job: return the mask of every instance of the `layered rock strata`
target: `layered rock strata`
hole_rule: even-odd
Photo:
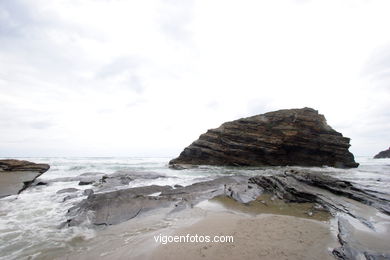
[[[31,185],[34,180],[49,169],[51,167],[47,164],[37,164],[29,161],[9,159],[0,160],[0,198],[11,195],[14,195],[19,193]]]
[[[178,165],[212,165],[235,166],[285,166],[289,165],[310,166],[329,166],[343,168],[358,167],[353,155],[349,150],[351,140],[335,130],[327,124],[325,117],[313,109],[309,108],[280,110],[224,123],[218,128],[209,130],[190,145],[176,158],[169,162],[174,167]]]

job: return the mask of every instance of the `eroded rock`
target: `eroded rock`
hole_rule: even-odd
[[[180,165],[214,165],[237,166],[262,166],[266,165],[275,166],[297,165],[304,166],[328,166],[346,168],[359,166],[354,160],[353,154],[348,151],[350,139],[343,136],[328,125],[324,116],[320,114],[315,110],[310,108],[280,110],[224,123],[218,128],[209,130],[184,150],[177,158],[170,161],[172,167],[180,169]]]
[[[125,189],[103,193],[90,194],[87,199],[83,200],[80,204],[68,210],[69,221],[68,219],[68,226],[72,226],[81,224],[89,219],[93,225],[108,225],[117,224],[136,217],[143,209],[144,212],[149,210],[170,205],[172,202],[165,198],[153,197],[148,197],[147,195],[166,190],[172,188],[169,186],[161,186],[153,185],[151,186]]]
[[[390,148],[386,150],[380,152],[374,156],[374,159],[377,159],[390,158]]]
[[[174,189],[170,186],[161,186],[155,185],[117,190],[113,191],[91,194],[76,206],[70,209],[68,213],[68,226],[78,225],[88,220],[94,225],[108,225],[117,224],[154,210],[162,208],[169,208],[172,212],[191,207],[200,201],[209,199],[224,194],[245,203],[251,200],[255,200],[260,191],[258,188],[248,188],[248,177],[234,176],[236,177],[222,177],[214,180],[201,182],[184,187],[178,187]]]
[[[11,195],[17,194],[21,192],[32,184],[34,180],[49,169],[51,167],[47,164],[37,164],[29,161],[8,159],[6,160],[0,160],[0,198]]]
[[[288,171],[283,174],[271,176],[258,176],[250,179],[251,182],[258,185],[268,192],[288,202],[310,202],[318,204],[332,213],[338,220],[338,224],[339,232],[338,236],[341,246],[333,251],[334,256],[339,259],[387,259],[390,255],[390,250],[387,243],[380,243],[377,241],[388,241],[390,231],[387,224],[390,213],[390,198],[384,194],[377,193],[371,190],[367,190],[353,183],[315,172]],[[358,229],[353,226],[360,226]]]

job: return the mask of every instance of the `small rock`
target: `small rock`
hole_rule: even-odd
[[[88,185],[93,184],[93,181],[80,181],[78,185],[82,186],[83,185]]]
[[[92,195],[93,193],[94,195],[94,191],[91,189],[87,189],[83,191],[83,195],[88,196]]]
[[[56,194],[69,193],[76,192],[80,189],[74,188],[64,188],[66,189],[62,189],[56,192]]]

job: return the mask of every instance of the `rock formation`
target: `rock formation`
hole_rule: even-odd
[[[156,185],[129,188],[105,192],[95,193],[91,191],[87,198],[68,210],[67,220],[62,226],[92,225],[115,225],[136,218],[141,218],[149,215],[165,217],[172,217],[175,212],[191,208],[200,202],[213,198],[226,196],[249,207],[261,203],[268,207],[270,202],[278,199],[287,202],[310,204],[307,213],[308,217],[326,212],[336,217],[338,228],[338,238],[340,246],[332,251],[336,259],[389,259],[390,255],[387,244],[383,246],[373,245],[372,241],[383,240],[387,241],[383,223],[387,223],[390,213],[390,198],[388,194],[366,188],[352,182],[339,179],[331,176],[331,172],[304,170],[286,170],[280,169],[278,173],[271,175],[261,175],[252,177],[244,176],[226,176],[207,181],[199,182],[183,187],[160,186]],[[270,201],[265,201],[259,199],[261,195],[271,195]]]
[[[353,154],[348,151],[350,139],[345,137],[340,133],[331,128],[326,122],[325,117],[313,109],[309,108],[280,110],[224,123],[218,128],[209,130],[184,150],[177,158],[170,161],[171,165],[181,164],[198,165],[252,166],[284,166],[288,165],[311,166],[329,166],[343,168],[357,167]]]
[[[7,159],[5,160],[0,160],[0,198],[11,195],[17,194],[28,187],[36,178],[48,170],[51,167],[47,164],[37,164],[32,162],[20,160]]]
[[[287,202],[297,202],[302,203],[306,202],[315,203],[321,207],[318,208],[327,210],[337,217],[338,227],[338,239],[340,244],[340,248],[335,248],[332,253],[338,259],[389,259],[390,255],[387,245],[385,250],[377,245],[374,248],[370,242],[382,239],[383,232],[380,227],[381,223],[386,223],[390,213],[390,198],[387,194],[363,187],[350,182],[338,179],[328,176],[322,172],[302,172],[291,170],[281,174],[270,176],[258,176],[250,178],[250,182],[258,185],[264,189],[264,191],[272,194],[276,197]],[[358,226],[363,227],[363,231],[359,230]]]
[[[378,154],[374,156],[374,159],[389,158],[390,158],[390,147],[389,149],[379,152]]]
[[[230,176],[228,177],[221,177],[214,180],[195,183],[191,185],[174,189],[170,186],[161,186],[155,185],[122,189],[106,192],[93,193],[76,205],[68,210],[66,226],[71,226],[79,225],[89,220],[92,225],[110,225],[117,224],[159,209],[166,209],[168,213],[191,207],[201,201],[213,198],[217,196],[224,195],[242,203],[247,203],[256,199],[261,193],[262,189],[256,185],[248,187],[248,177],[240,176]]]

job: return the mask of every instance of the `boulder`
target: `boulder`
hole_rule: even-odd
[[[374,156],[374,160],[375,159],[390,158],[390,147],[389,149],[379,152],[378,154]]]
[[[0,198],[11,195],[14,195],[19,193],[31,185],[34,180],[39,176],[48,170],[51,167],[47,164],[37,164],[32,162],[21,160],[7,159],[5,160],[0,160]]]
[[[170,161],[170,166],[183,165],[210,165],[233,166],[285,166],[289,165],[306,166],[329,166],[343,168],[357,167],[353,154],[348,151],[350,139],[345,137],[327,124],[325,117],[313,109],[309,108],[280,110],[224,123],[218,128],[209,130],[190,145],[176,158]]]

